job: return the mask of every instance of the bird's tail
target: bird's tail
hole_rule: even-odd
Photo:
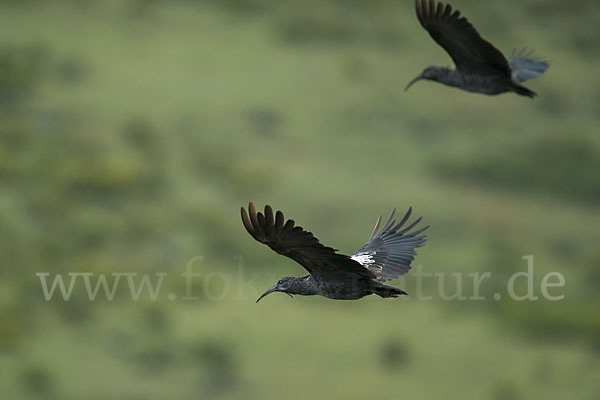
[[[532,98],[538,95],[537,94],[537,93],[517,83],[513,83],[510,87],[512,91],[516,92],[517,94],[525,96]]]
[[[374,290],[373,293],[383,298],[395,298],[399,296],[400,295],[406,295],[408,294],[404,291],[399,289],[388,285],[382,284],[378,284]]]
[[[514,79],[519,82],[523,82],[541,76],[546,71],[549,66],[549,63],[533,56],[534,50],[526,51],[528,49],[524,48],[518,52],[513,50],[508,60]]]

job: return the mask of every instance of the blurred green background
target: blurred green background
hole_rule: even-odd
[[[528,44],[552,62],[547,74],[527,84],[540,95],[534,101],[511,94],[494,97],[471,94],[431,83],[419,83],[405,94],[404,85],[428,64],[449,65],[450,59],[417,23],[412,0],[207,0],[0,1],[0,387],[6,399],[221,399],[392,398],[433,399],[600,399],[600,135],[600,38],[598,1],[454,1],[482,34],[505,52]],[[429,240],[413,264],[428,273],[446,273],[445,293],[457,291],[451,273],[492,272],[480,288],[485,301],[442,301],[437,278],[425,278],[424,291],[433,300],[384,300],[372,296],[353,303],[273,294],[256,306],[254,299],[282,275],[302,275],[304,270],[253,241],[242,227],[238,208],[250,201],[273,204],[329,245],[351,253],[367,240],[377,215],[412,205],[431,227]],[[145,292],[134,301],[123,278],[111,302],[101,292],[91,302],[80,279],[67,302],[57,292],[51,301],[45,301],[38,273],[60,274],[87,272],[97,275],[125,272],[144,274],[168,273],[155,300]],[[556,270],[565,276],[566,286],[549,290],[565,300],[514,301],[505,296],[508,277],[527,268],[523,255],[535,255],[534,290],[539,297],[543,275]],[[205,258],[194,263],[193,293],[199,299],[185,302],[185,265],[197,255]],[[391,283],[415,294],[414,274]],[[463,294],[472,294],[472,282],[464,279]],[[496,291],[504,295],[499,302],[491,298]]]

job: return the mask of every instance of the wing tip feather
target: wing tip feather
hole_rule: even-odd
[[[269,205],[265,205],[264,211],[265,219],[266,226],[269,228],[273,227],[275,224],[274,216],[272,207]]]

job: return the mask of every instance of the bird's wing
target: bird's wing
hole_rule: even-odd
[[[366,269],[359,263],[347,256],[336,253],[335,249],[323,245],[309,232],[298,226],[290,219],[285,221],[283,213],[278,210],[274,216],[271,206],[266,205],[263,213],[257,212],[253,203],[249,203],[248,214],[242,206],[241,211],[242,220],[246,229],[254,239],[267,245],[276,252],[292,259],[300,264],[317,280],[341,274],[352,275],[356,277],[367,277],[374,280],[376,276]]]
[[[528,49],[524,48],[518,52],[513,49],[508,61],[512,71],[513,77],[519,82],[521,82],[538,77],[544,73],[549,66],[549,63],[534,56],[534,50],[526,51]]]
[[[350,256],[377,275],[377,279],[384,282],[395,278],[408,272],[411,268],[410,264],[414,259],[416,253],[415,249],[424,245],[426,236],[421,234],[430,226],[426,226],[414,231],[409,232],[421,221],[422,217],[418,218],[404,229],[400,230],[407,222],[412,212],[412,206],[397,224],[393,218],[396,210],[394,209],[387,221],[380,230],[381,217],[379,217],[369,241],[361,248]]]
[[[437,3],[433,0],[416,0],[416,13],[421,24],[438,44],[446,50],[453,60],[458,70],[466,72],[479,70],[483,65],[510,76],[511,71],[507,61],[503,54],[490,43],[482,38],[465,17],[461,17],[458,10],[453,11],[452,7],[447,4]]]

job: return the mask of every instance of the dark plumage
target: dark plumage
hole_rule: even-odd
[[[416,13],[421,24],[429,33],[434,40],[450,55],[456,66],[455,70],[443,67],[429,66],[406,86],[406,90],[416,81],[424,79],[438,82],[468,91],[492,95],[508,92],[514,92],[523,96],[534,97],[536,93],[525,87],[520,83],[542,75],[548,67],[548,63],[534,58],[532,51],[527,53],[524,49],[517,54],[514,50],[508,60],[497,48],[483,38],[479,34],[466,18],[460,16],[460,12],[447,4],[437,3],[433,0],[416,0]]]
[[[407,292],[382,283],[407,273],[416,254],[415,249],[424,245],[426,235],[421,235],[429,226],[410,232],[421,220],[422,216],[400,231],[408,220],[412,211],[411,207],[399,223],[394,222],[395,209],[380,230],[381,216],[377,221],[375,228],[368,242],[360,249],[349,256],[337,253],[335,249],[323,245],[309,232],[298,226],[291,220],[285,221],[283,213],[279,210],[275,214],[269,205],[265,206],[264,214],[256,211],[253,203],[249,203],[248,214],[242,206],[241,211],[242,221],[247,231],[258,241],[265,244],[278,253],[286,256],[301,264],[310,274],[302,277],[284,277],[259,297],[257,302],[265,296],[276,291],[301,295],[320,295],[332,299],[351,300],[358,299],[370,294],[376,294],[384,298],[396,297]]]

